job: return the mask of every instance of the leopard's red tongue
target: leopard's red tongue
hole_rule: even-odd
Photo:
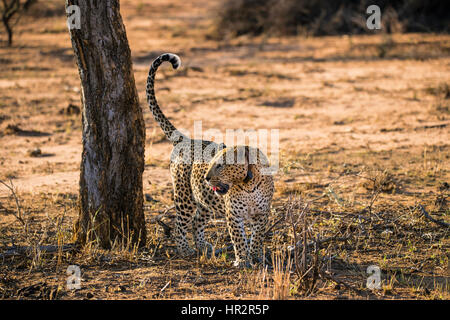
[[[213,191],[216,191],[218,189],[216,188],[218,187],[214,186],[212,187]]]

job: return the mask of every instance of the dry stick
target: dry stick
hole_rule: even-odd
[[[296,228],[297,222],[294,222],[293,215],[293,211],[295,204],[292,200],[291,196],[289,199],[286,215],[289,216],[292,228],[293,235],[294,239],[294,243],[298,242],[297,241],[297,237]],[[298,255],[298,251],[295,245],[294,246],[294,253],[295,269],[300,276],[300,274],[298,268],[298,260],[299,262]]]
[[[318,244],[319,243],[319,239],[317,235],[317,237],[314,246],[314,250],[315,250],[314,254],[313,267],[313,278],[311,282],[310,288],[308,292],[308,294],[311,294],[314,288],[315,284],[317,280],[317,276],[319,275],[319,261],[318,257],[319,253],[319,248],[320,248]]]
[[[296,245],[297,241],[296,231],[294,226],[293,225],[294,241],[295,242],[294,249],[295,269],[298,275],[302,277],[302,278],[310,271],[306,272],[305,270],[307,266],[306,265],[306,261],[305,259],[306,253],[303,249],[302,254],[302,258],[300,261],[299,255],[299,251]],[[304,237],[305,235],[304,230],[305,232],[304,225],[302,232],[303,230],[302,236]],[[303,215],[302,219],[305,219],[305,216]]]
[[[376,191],[372,193],[372,197],[370,203],[367,207],[363,209],[363,213],[367,208],[369,211],[369,215],[372,215],[372,208],[374,203],[378,197],[381,192],[381,188],[377,188],[377,190]],[[373,213],[377,218],[381,220],[379,216],[375,213]]]
[[[162,240],[161,238],[155,248],[155,250],[152,255],[151,259],[155,259],[153,258],[155,257],[159,247],[162,241]]]
[[[419,204],[418,206],[421,210],[424,216],[431,221],[434,222],[434,223],[447,228],[450,228],[450,225],[440,220],[439,220],[432,218],[424,208],[423,206]]]
[[[31,252],[36,249],[42,253],[46,254],[50,254],[54,253],[71,251],[76,249],[76,245],[74,244],[68,244],[66,245],[61,246],[55,245],[45,245],[36,247],[30,246],[20,246],[22,247],[15,246],[7,248],[8,250],[0,255],[1,258],[10,257],[8,256],[26,255],[26,254]]]
[[[26,224],[22,217],[21,207],[20,206],[18,198],[14,190],[14,188],[11,178],[10,181],[11,186],[7,185],[4,181],[0,180],[1,185],[2,184],[9,189],[14,199],[15,199],[17,211],[17,214],[13,212],[14,213],[12,213],[21,224],[25,227],[26,227]]]
[[[342,281],[335,278],[331,275],[325,271],[326,272],[322,272],[318,275],[326,280],[329,280],[334,282],[340,285],[342,285],[346,288],[354,291],[359,294],[361,294],[361,290],[358,289]]]
[[[164,229],[164,233],[166,237],[170,237],[171,236],[171,232],[172,228],[163,222],[159,219],[156,219],[156,222]]]
[[[162,294],[165,289],[170,285],[171,281],[169,280],[160,291],[160,294]]]
[[[160,220],[169,212],[169,211],[175,208],[175,206],[170,206],[172,207],[167,208],[163,213],[155,217],[154,220],[155,221],[164,229],[164,233],[166,237],[170,237],[172,228]]]
[[[304,209],[303,214],[303,248],[302,252],[301,271],[303,272],[305,271],[307,264],[307,246],[307,225],[306,212]],[[308,203],[305,207],[306,210]]]
[[[283,221],[284,219],[285,221],[285,216],[282,217],[272,224],[272,226],[265,232],[264,237],[267,237],[276,225]]]

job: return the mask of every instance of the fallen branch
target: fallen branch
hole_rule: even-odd
[[[76,244],[69,244],[61,246],[53,245],[36,246],[38,247],[28,246],[16,246],[8,247],[6,252],[0,254],[0,258],[3,258],[11,256],[15,256],[26,255],[31,253],[35,250],[37,250],[44,254],[51,254],[61,252],[65,252],[72,251],[76,249]]]
[[[423,214],[425,217],[426,218],[431,221],[438,225],[448,228],[450,228],[450,225],[447,223],[443,222],[443,221],[432,218],[424,208],[423,206],[419,204],[418,206],[421,210]]]
[[[414,129],[415,131],[425,129],[433,129],[435,128],[439,129],[447,127],[450,124],[448,123],[440,123],[442,124],[437,124],[427,125],[416,127]]]
[[[344,242],[350,239],[350,236],[346,236],[348,237],[330,237],[323,239],[309,241],[306,246],[308,247],[312,247],[316,245],[321,246],[326,243],[331,242]],[[303,241],[301,240],[297,242],[296,246],[299,248],[303,248]]]
[[[358,294],[362,294],[362,291],[342,281],[337,279],[330,274],[326,271],[322,272],[320,272],[319,275],[323,279],[332,281],[338,284],[343,286],[347,289],[351,290],[357,293]]]

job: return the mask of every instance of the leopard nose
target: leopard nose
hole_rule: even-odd
[[[208,183],[209,182],[211,178],[208,176],[206,176],[205,179]]]

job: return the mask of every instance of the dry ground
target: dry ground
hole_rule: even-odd
[[[70,243],[72,227],[76,218],[81,136],[80,116],[70,104],[80,107],[79,78],[63,16],[38,13],[23,19],[13,48],[0,47],[0,180],[14,185],[25,227],[14,215],[18,213],[15,198],[6,186],[0,184],[0,254],[13,246],[32,246],[34,251],[0,256],[0,298],[110,299],[161,298],[230,299],[246,298],[371,299],[449,299],[449,229],[425,217],[420,205],[436,220],[450,222],[449,214],[450,36],[425,34],[348,36],[315,38],[242,38],[217,42],[207,37],[218,1],[142,0],[122,0],[122,11],[133,56],[135,77],[147,126],[146,163],[143,191],[148,195],[145,207],[149,234],[148,247],[137,252],[118,248],[110,253],[86,246],[81,252],[59,252],[47,254],[36,249],[44,245]],[[202,257],[189,261],[178,258],[154,217],[166,211],[172,204],[168,160],[170,148],[146,107],[144,91],[147,71],[152,59],[162,52],[176,52],[182,57],[183,68],[176,72],[165,66],[157,76],[157,94],[163,109],[177,127],[192,131],[194,121],[201,120],[204,129],[280,129],[280,169],[276,177],[276,192],[271,220],[272,228],[266,243],[271,253],[292,244],[304,225],[302,219],[293,233],[292,222],[300,216],[302,210],[288,209],[296,201],[309,204],[306,214],[309,238],[326,239],[316,251],[322,274],[310,291],[307,280],[299,281],[299,274],[276,270],[236,271],[230,264],[232,252],[211,260]],[[229,244],[222,217],[214,217],[207,234],[219,247]],[[81,290],[66,291],[67,265],[79,265],[82,272]],[[381,267],[382,289],[366,289],[366,269],[370,264]],[[48,1],[48,6],[63,11],[60,1]],[[169,224],[174,211],[169,210],[162,220]]]

